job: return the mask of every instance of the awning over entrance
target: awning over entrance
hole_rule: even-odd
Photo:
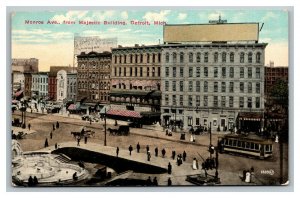
[[[105,114],[105,112],[108,112],[110,108],[110,106],[105,106],[100,110],[100,114]]]
[[[109,110],[108,110],[106,114],[109,115],[119,116],[123,117],[136,118],[142,118],[142,117],[139,112],[127,110],[119,110],[115,109],[111,109]]]
[[[238,115],[237,119],[239,120],[252,121],[261,121],[263,117],[263,113],[257,112],[240,112]]]
[[[15,97],[18,97],[22,95],[23,94],[23,90],[21,90],[15,93]]]

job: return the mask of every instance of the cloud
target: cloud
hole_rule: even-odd
[[[224,18],[225,15],[224,12],[219,11],[215,11],[209,14],[208,15],[208,20],[218,20],[220,15],[222,17]]]
[[[12,34],[25,35],[33,35],[31,34],[36,35],[42,35],[47,34],[52,32],[48,30],[36,29],[32,29],[34,30],[12,30]]]
[[[109,10],[107,11],[103,11],[105,12],[99,11],[99,12],[97,11],[93,12],[92,18],[94,19],[92,20],[99,20],[101,21],[109,19],[113,16],[115,15],[115,11],[113,10]]]
[[[267,12],[265,16],[262,17],[262,22],[264,22],[268,20],[275,19],[277,18],[276,14],[275,14],[272,12]]]
[[[142,18],[148,21],[168,21],[167,17],[168,13],[169,15],[171,11],[169,10],[163,10],[159,12],[146,12],[146,13]]]
[[[65,14],[60,15],[56,15],[51,18],[51,20],[55,20],[61,22],[65,20],[68,21],[72,21],[84,18],[88,13],[88,11],[70,11]]]
[[[187,15],[186,13],[179,13],[177,18],[180,20],[182,20],[186,19]]]
[[[121,12],[121,18],[125,20],[129,19],[128,18],[128,13],[126,11],[122,11],[124,12]]]

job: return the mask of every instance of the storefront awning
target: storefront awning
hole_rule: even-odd
[[[263,113],[255,112],[241,112],[238,114],[238,118],[239,120],[252,121],[261,121],[263,117]]]
[[[124,117],[136,118],[140,118],[142,117],[139,112],[127,110],[119,110],[115,109],[111,109],[109,110],[108,110],[106,114],[109,115],[119,116]]]
[[[15,93],[15,97],[17,97],[21,96],[22,93],[23,95],[23,90],[21,90]]]

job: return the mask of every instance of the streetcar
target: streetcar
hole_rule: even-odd
[[[273,148],[272,141],[273,140],[268,139],[264,139],[260,137],[252,135],[241,135],[229,134],[219,138],[218,144],[219,152],[222,153],[228,153],[241,154],[243,155],[257,157],[261,159],[265,159],[271,157],[272,157]]]

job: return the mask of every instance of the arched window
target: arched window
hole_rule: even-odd
[[[214,62],[217,63],[218,61],[218,52],[215,52],[214,55]]]
[[[166,53],[166,61],[165,59],[166,63],[169,63],[169,53]]]
[[[143,63],[143,54],[140,54],[140,63]]]
[[[139,55],[135,54],[135,63],[138,63],[138,56]]]
[[[199,51],[196,56],[196,60],[197,62],[201,62],[201,53]]]
[[[248,63],[252,63],[252,52],[249,52],[248,55]]]
[[[261,53],[259,52],[257,53],[256,54],[256,63],[261,63]]]
[[[193,53],[191,51],[189,54],[189,62],[192,63],[193,61]]]
[[[184,53],[182,51],[180,54],[180,63],[183,63],[184,61]]]
[[[126,63],[127,62],[126,58],[128,57],[125,55],[123,55],[124,57],[123,63]]]
[[[234,53],[232,51],[230,54],[230,62],[233,63],[234,61]]]
[[[222,62],[225,63],[226,61],[226,52],[223,52],[222,55]]]
[[[151,62],[150,61],[150,56],[147,52],[147,63]]]
[[[173,62],[177,62],[177,56],[176,52],[173,52]]]
[[[133,61],[133,56],[134,55],[130,54],[130,63],[134,62]]]
[[[207,63],[208,61],[208,52],[205,52],[204,57],[204,62]]]
[[[153,52],[152,57],[152,63],[155,63],[155,54]]]
[[[242,52],[240,54],[240,63],[244,63],[244,58],[245,54],[246,53]]]

